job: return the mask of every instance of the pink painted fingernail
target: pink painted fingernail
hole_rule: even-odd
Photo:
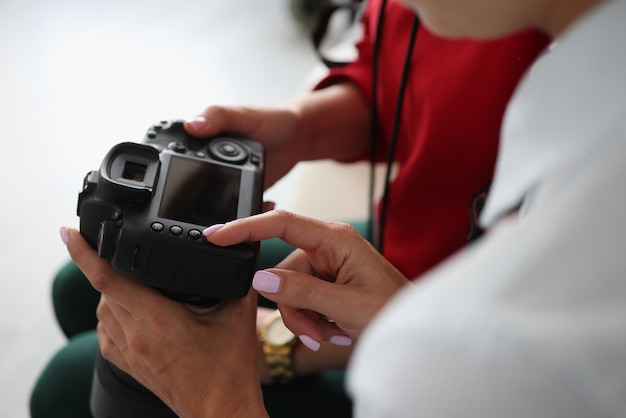
[[[187,123],[192,130],[192,131],[197,133],[207,129],[208,123],[207,119],[203,116],[197,116],[192,119],[187,121]]]
[[[69,230],[68,231],[67,227],[61,227],[60,230],[60,235],[63,242],[66,246],[68,245],[70,237]]]
[[[276,203],[271,201],[266,201],[268,202],[263,202],[263,206],[262,208],[263,212],[268,212],[274,210],[276,206]]]
[[[224,227],[224,224],[216,224],[209,227],[202,231],[202,234],[206,237],[210,236],[210,235]]]
[[[338,346],[351,346],[353,342],[351,338],[345,335],[335,335],[330,338],[329,341],[331,343]]]
[[[300,337],[299,335],[299,340],[308,348],[313,351],[316,352],[318,351],[320,347],[320,343],[315,340],[312,338],[306,335],[301,335]]]
[[[257,271],[253,277],[252,286],[255,290],[262,292],[269,293],[276,293],[279,291],[281,283],[281,278],[277,275],[273,273],[266,271]]]

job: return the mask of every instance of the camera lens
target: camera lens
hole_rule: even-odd
[[[230,139],[216,139],[210,143],[209,150],[214,157],[220,160],[231,163],[243,163],[247,158],[247,151],[238,143],[234,140]]]

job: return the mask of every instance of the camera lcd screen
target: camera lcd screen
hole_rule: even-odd
[[[165,219],[170,219],[193,224],[206,226],[229,221],[237,218],[241,173],[238,169],[180,157],[172,156],[169,167],[158,216]]]

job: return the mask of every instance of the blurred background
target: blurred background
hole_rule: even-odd
[[[32,385],[47,361],[66,342],[55,322],[50,299],[51,277],[69,259],[57,233],[61,225],[77,226],[76,202],[85,172],[97,168],[108,149],[120,141],[140,141],[148,125],[162,119],[191,117],[211,104],[273,104],[304,91],[322,74],[304,25],[294,17],[287,0],[205,0],[83,0],[1,0],[0,5],[0,129],[2,148],[0,155],[0,203],[4,234],[0,242],[0,402],[3,417],[28,417],[28,398]],[[279,207],[332,220],[362,217],[366,212],[365,183],[362,170],[334,172],[321,162],[323,175],[308,176],[308,168],[298,168],[266,193],[265,199],[276,201]],[[363,184],[353,198],[344,189],[354,190],[353,184]],[[328,187],[330,177],[334,188]]]

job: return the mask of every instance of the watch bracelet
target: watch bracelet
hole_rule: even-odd
[[[265,360],[271,376],[275,383],[285,384],[291,382],[295,375],[293,368],[293,363],[291,357],[279,352],[265,350]]]

